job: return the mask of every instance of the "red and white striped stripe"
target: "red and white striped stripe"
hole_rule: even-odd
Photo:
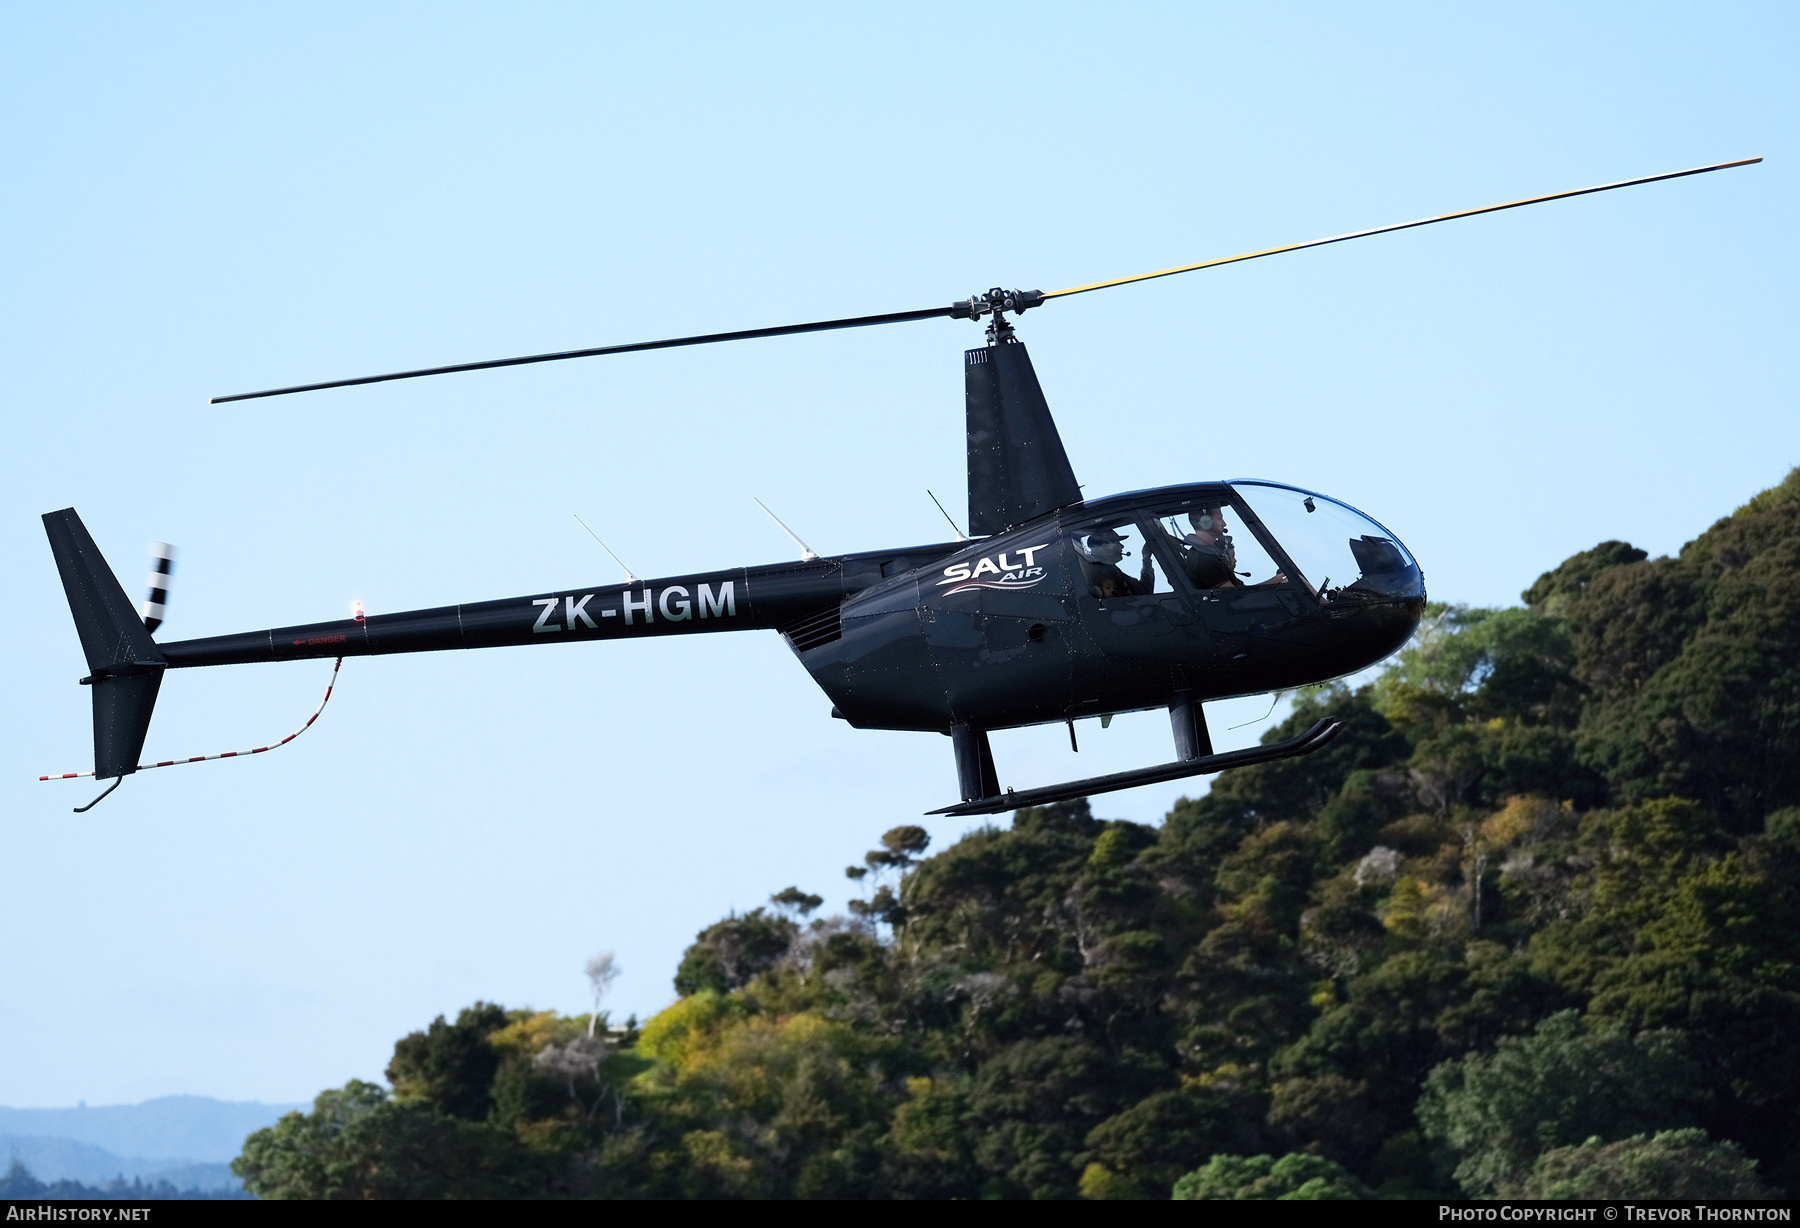
[[[323,711],[331,696],[343,658],[339,656],[334,663],[334,669],[323,697],[318,707],[299,729],[276,742],[244,751],[235,751],[163,761],[137,765],[139,771],[190,763],[195,763],[263,753],[284,746],[309,729]],[[74,779],[94,776],[94,770],[81,772],[39,776],[40,781]]]

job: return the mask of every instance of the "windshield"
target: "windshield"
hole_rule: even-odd
[[[1230,484],[1288,554],[1306,584],[1326,601],[1411,598],[1423,594],[1423,578],[1414,560],[1399,540],[1376,522],[1348,505],[1318,494],[1270,482],[1244,481]]]

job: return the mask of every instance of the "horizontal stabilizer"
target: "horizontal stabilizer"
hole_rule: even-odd
[[[1004,794],[960,803],[929,812],[934,815],[965,816],[996,814],[1022,807],[1044,805],[1138,786],[1159,783],[1311,753],[1332,741],[1341,730],[1340,722],[1323,718],[1303,733],[1286,741],[1056,785],[1020,791],[1007,790]]]

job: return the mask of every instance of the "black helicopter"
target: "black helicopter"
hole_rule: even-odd
[[[43,517],[90,670],[97,778],[121,782],[138,764],[163,674],[171,668],[758,629],[776,629],[833,703],[832,714],[858,728],[940,731],[952,737],[961,801],[931,813],[972,816],[1183,778],[1315,751],[1339,732],[1327,719],[1287,741],[1215,754],[1201,707],[1205,701],[1290,688],[1348,675],[1384,659],[1407,641],[1425,610],[1424,574],[1400,540],[1367,515],[1327,496],[1268,481],[1205,482],[1084,500],[1027,353],[1008,318],[1065,296],[1504,209],[1752,164],[1760,157],[1562,192],[1050,292],[992,290],[943,307],[423,369],[214,398],[216,403],[504,366],[947,317],[987,322],[985,346],[965,352],[969,539],[820,558],[802,545],[802,560],[468,604],[159,644],[152,637],[161,604],[135,610],[72,507]],[[1131,771],[1017,792],[999,785],[989,731],[1058,722],[1078,719],[1160,707],[1171,713],[1175,760]]]

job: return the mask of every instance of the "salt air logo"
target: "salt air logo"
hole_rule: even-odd
[[[536,633],[561,632],[566,628],[572,632],[582,625],[590,629],[599,629],[593,616],[596,612],[602,619],[622,617],[625,626],[634,626],[634,615],[641,616],[644,623],[654,623],[659,612],[665,622],[679,622],[696,616],[701,619],[737,616],[734,581],[723,581],[716,593],[710,584],[700,583],[693,598],[685,586],[672,584],[659,590],[646,586],[637,595],[628,590],[620,594],[621,608],[599,607],[591,611],[587,606],[596,594],[538,599],[531,603],[542,608],[532,629]],[[563,621],[556,621],[558,615],[563,615]]]
[[[939,586],[955,585],[946,589],[946,595],[970,589],[1018,590],[1034,587],[1046,578],[1045,567],[1034,565],[1035,554],[1046,549],[1047,543],[1018,549],[1019,560],[1014,560],[1008,552],[982,558],[973,564],[958,563],[943,569],[945,578],[937,582]]]

